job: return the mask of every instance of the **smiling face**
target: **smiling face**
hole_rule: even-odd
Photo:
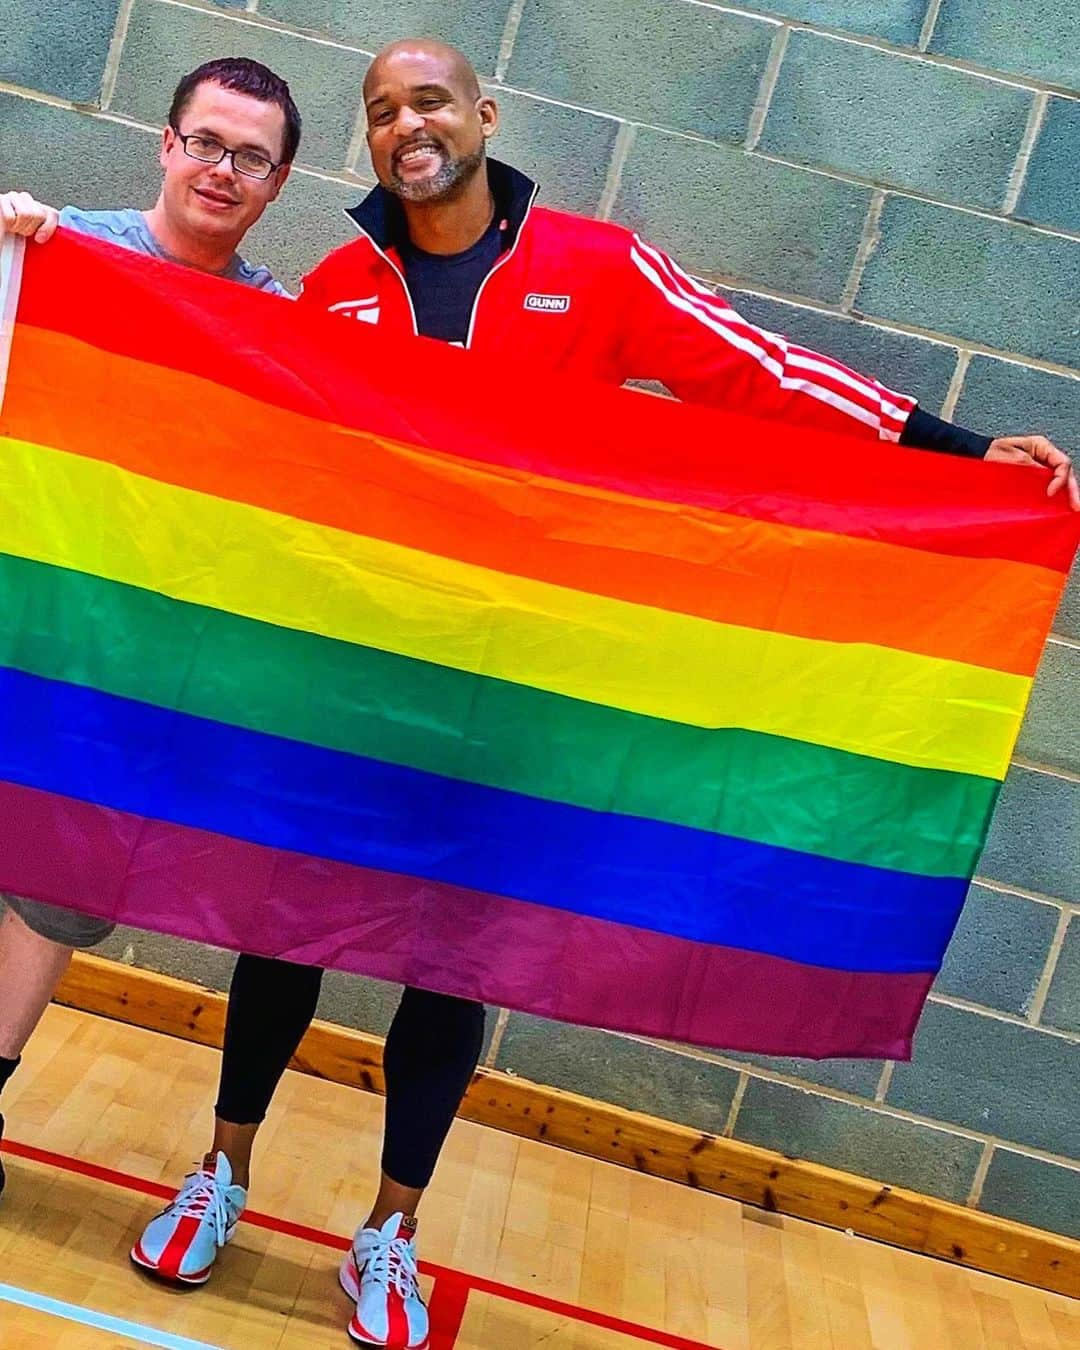
[[[278,194],[288,175],[289,165],[281,165],[264,181],[236,172],[230,156],[213,165],[187,156],[176,130],[166,126],[159,160],[164,171],[162,202],[171,227],[179,236],[213,236],[234,247]],[[179,118],[179,133],[204,137],[233,150],[250,149],[277,164],[282,158],[286,121],[281,107],[207,81],[197,86]]]
[[[364,88],[368,128],[367,141],[376,175],[384,187],[405,201],[432,202],[451,199],[472,179],[484,161],[486,143],[497,127],[498,116],[494,100],[482,95],[471,67],[461,53],[440,44],[409,40],[382,51],[370,67]]]

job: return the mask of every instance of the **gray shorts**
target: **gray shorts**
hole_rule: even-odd
[[[7,894],[0,894],[0,906],[6,905],[36,934],[53,942],[79,949],[92,947],[106,938],[116,926],[113,922],[53,905]]]

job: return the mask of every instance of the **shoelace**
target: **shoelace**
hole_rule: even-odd
[[[192,1217],[201,1219],[208,1214],[213,1224],[217,1245],[223,1246],[228,1225],[228,1210],[224,1191],[215,1177],[205,1172],[198,1172],[188,1176],[176,1199],[166,1212],[171,1211],[179,1217]]]
[[[418,1265],[414,1249],[408,1240],[399,1237],[386,1242],[380,1242],[368,1248],[366,1253],[365,1274],[374,1282],[388,1288],[392,1284],[397,1293],[404,1299],[418,1293],[417,1277]]]

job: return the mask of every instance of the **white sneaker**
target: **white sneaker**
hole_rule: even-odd
[[[398,1213],[391,1216],[380,1228],[362,1228],[357,1231],[351,1248],[340,1269],[339,1276],[342,1287],[357,1306],[347,1329],[352,1339],[361,1345],[382,1347],[386,1350],[428,1350],[429,1318],[417,1281],[418,1268],[415,1244],[416,1220]]]
[[[149,1223],[130,1253],[131,1261],[166,1279],[197,1286],[207,1281],[219,1251],[233,1236],[240,1216],[246,1204],[246,1189],[232,1184],[231,1167],[225,1154],[219,1151],[216,1155],[208,1155],[201,1170],[187,1176],[175,1199]]]

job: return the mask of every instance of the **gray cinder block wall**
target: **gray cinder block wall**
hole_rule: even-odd
[[[728,290],[747,315],[917,394],[925,407],[992,434],[1039,428],[1080,453],[1080,7],[1075,0],[788,0],[726,6],[677,0],[87,0],[0,0],[0,185],[25,187],[59,204],[149,204],[156,186],[155,140],[175,79],[202,58],[254,54],[288,76],[307,123],[298,174],[250,241],[249,254],[292,282],[329,247],[350,235],[341,211],[371,181],[360,120],[360,82],[371,52],[386,40],[418,30],[454,41],[468,52],[504,108],[501,153],[541,179],[546,202],[630,223],[666,246],[697,274]],[[1077,577],[1065,599],[971,897],[921,1026],[913,1064],[805,1062],[702,1053],[493,1011],[488,1062],[521,1074],[1080,1237],[1080,581]],[[226,955],[130,931],[114,938],[109,954],[223,987],[232,964]],[[395,995],[384,985],[329,977],[322,1012],[342,1022],[384,1032]]]

